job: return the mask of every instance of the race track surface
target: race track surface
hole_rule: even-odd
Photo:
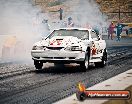
[[[83,83],[88,87],[89,87],[115,76],[132,68],[132,46],[114,46],[112,47],[108,47],[108,61],[106,67],[102,68],[97,68],[92,65],[91,64],[90,69],[85,72],[78,71],[80,70],[80,69],[79,65],[59,65],[55,66],[52,64],[43,64],[45,65],[42,70],[37,70],[37,72],[32,64],[24,64],[8,63],[4,63],[0,64],[0,70],[7,69],[8,71],[4,73],[0,73],[0,104],[48,104],[52,103],[69,96],[70,95],[76,92],[76,87],[78,82],[82,82]],[[16,71],[10,71],[10,69],[14,69]]]

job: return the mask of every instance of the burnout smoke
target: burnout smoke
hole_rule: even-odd
[[[94,0],[62,0],[64,3],[64,5],[68,5],[70,9],[64,10],[63,15],[63,20],[58,22],[56,22],[60,19],[56,18],[55,19],[55,23],[56,24],[52,23],[52,15],[51,15],[47,13],[42,13],[39,6],[39,8],[33,5],[32,6],[33,0],[0,0],[0,61],[1,59],[3,60],[9,58],[15,60],[19,60],[31,59],[30,50],[31,52],[32,45],[42,37],[46,36],[49,31],[47,25],[48,24],[44,22],[48,19],[48,23],[50,24],[50,28],[51,30],[57,27],[60,27],[63,23],[67,22],[68,17],[72,17],[72,21],[74,22],[75,26],[86,27],[89,25],[93,27],[98,27],[100,30],[107,25],[106,16],[104,15],[100,12],[99,7],[95,2]]]
[[[41,39],[41,37],[47,35],[46,33],[47,31],[45,27],[45,25],[42,21],[47,18],[47,14],[41,13],[41,10],[37,8],[38,7],[32,5],[32,0],[0,0],[0,60],[2,57],[2,60],[9,58],[9,59],[18,60],[24,60],[29,58],[31,59],[30,53],[33,43]]]
[[[107,24],[107,16],[102,13],[99,8],[99,5],[93,0],[75,0],[79,2],[78,3],[77,5],[71,4],[74,6],[72,6],[68,16],[66,17],[72,17],[74,22],[76,23],[74,24],[80,25],[78,26],[84,27],[88,25],[91,25],[93,27],[98,27],[101,31],[101,28],[107,26],[108,22]]]

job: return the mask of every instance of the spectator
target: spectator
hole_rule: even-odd
[[[62,20],[63,9],[61,8],[59,9],[60,15],[60,20]]]
[[[74,27],[74,24],[71,17],[68,18],[68,22],[67,26],[70,27]]]
[[[123,27],[128,26],[123,24],[118,23],[116,27],[117,29],[117,41],[120,41],[120,39]]]
[[[111,35],[111,39],[113,39],[113,35],[115,26],[113,22],[111,22],[110,26],[109,24],[108,33],[108,40]]]

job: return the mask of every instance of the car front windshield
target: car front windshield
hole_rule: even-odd
[[[89,32],[86,30],[55,30],[47,37],[50,39],[55,36],[71,36],[76,37],[80,39],[89,39]]]

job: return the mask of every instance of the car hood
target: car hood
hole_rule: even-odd
[[[85,45],[85,44],[84,40],[78,39],[77,37],[69,36],[55,36],[50,39],[43,40],[36,43],[34,44],[38,46],[55,47],[60,47],[75,46],[80,46]]]
[[[68,36],[56,36],[52,38],[49,40],[49,42],[48,46],[51,47],[63,47],[75,45],[80,45],[82,41],[81,40],[81,39],[76,38],[78,37]]]

